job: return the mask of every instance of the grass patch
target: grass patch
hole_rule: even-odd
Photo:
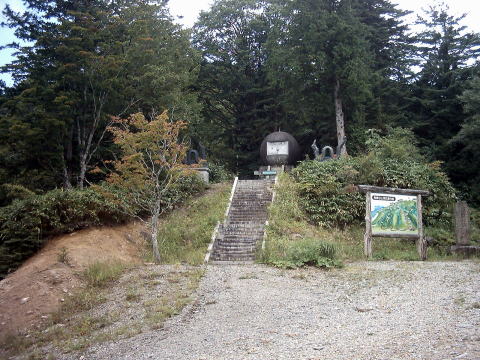
[[[84,278],[89,286],[94,287],[102,287],[110,282],[115,280],[119,278],[126,268],[126,264],[119,262],[100,262],[98,261],[91,264],[84,272]]]
[[[67,249],[64,247],[62,247],[57,254],[57,261],[66,265],[70,265],[70,258]]]
[[[186,272],[175,272],[171,273],[167,280],[172,286],[172,291],[167,294],[163,294],[161,297],[144,302],[143,305],[145,309],[146,317],[146,322],[151,329],[158,329],[162,327],[164,322],[170,317],[177,314],[188,304],[192,301],[191,294],[198,286],[200,280],[203,274],[203,269],[196,269]]]
[[[79,290],[72,296],[66,298],[59,311],[56,312],[51,315],[51,319],[53,323],[60,323],[70,316],[78,312],[91,310],[93,308],[97,305],[104,302],[106,299],[105,295],[102,292],[95,288],[90,287],[86,287]]]
[[[292,268],[310,265],[321,267],[327,267],[341,266],[342,262],[365,260],[363,249],[364,226],[360,225],[351,226],[344,229],[328,228],[322,228],[311,223],[299,204],[299,185],[287,174],[281,174],[278,182],[275,201],[269,208],[269,223],[265,250],[260,253],[261,261],[269,264],[286,268]],[[372,242],[373,260],[419,260],[414,241],[405,239],[374,238]],[[448,253],[441,247],[428,247],[428,260],[450,260],[456,258]],[[438,233],[434,228],[430,233]]]
[[[169,317],[180,313],[183,308],[193,300],[192,293],[197,287],[204,272],[203,268],[195,268],[182,271],[173,270],[165,273],[165,276],[155,271],[151,272],[152,276],[146,276],[152,282],[157,282],[159,277],[163,278],[163,290],[157,294],[145,289],[148,285],[143,281],[138,282],[140,276],[130,276],[127,284],[124,279],[119,287],[124,290],[123,295],[114,301],[118,302],[124,300],[120,308],[114,310],[98,311],[98,305],[107,300],[107,293],[111,287],[111,281],[119,276],[114,270],[115,276],[99,276],[106,281],[98,281],[99,277],[95,276],[96,281],[91,281],[83,288],[76,292],[75,296],[68,297],[58,312],[52,314],[47,324],[40,330],[30,334],[28,338],[21,335],[9,335],[1,339],[2,349],[9,356],[20,354],[40,359],[45,359],[51,349],[66,353],[83,351],[93,344],[130,337],[138,334],[147,329],[160,329]],[[135,317],[125,323],[124,315],[127,309],[134,310]],[[97,271],[98,265],[91,267],[89,273],[113,273],[109,271]],[[151,296],[147,300],[142,299],[147,297],[149,291]],[[117,268],[108,265],[108,269]]]
[[[231,188],[231,184],[218,184],[205,195],[189,200],[182,208],[172,212],[164,217],[161,222],[158,241],[163,263],[171,264],[186,263],[192,265],[199,265],[203,263],[204,257],[209,243],[210,243],[213,230],[218,221],[222,221],[229,197]]]
[[[17,354],[23,352],[27,349],[32,345],[32,339],[18,334],[8,333],[0,338],[0,342],[2,350],[6,352],[8,355],[13,354]],[[0,349],[0,355],[3,353]]]
[[[140,300],[141,296],[134,288],[129,288],[125,296],[125,300],[131,302],[136,302]]]
[[[307,265],[311,265],[319,267],[329,267],[340,266],[341,264],[337,257],[337,246],[332,242],[327,241],[319,232],[317,228],[307,223],[305,215],[299,205],[298,200],[297,185],[288,174],[281,174],[279,180],[275,202],[269,206],[269,225],[267,228],[267,239],[265,248],[260,257],[263,262],[279,267],[286,268],[295,268]]]

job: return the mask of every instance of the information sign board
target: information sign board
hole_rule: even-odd
[[[402,236],[403,235],[418,235],[419,231],[418,220],[418,209],[417,196],[402,195],[396,194],[374,193],[370,193],[371,199],[371,204],[370,213],[371,219],[372,235],[387,234]]]

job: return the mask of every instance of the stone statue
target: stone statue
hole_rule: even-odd
[[[328,146],[326,146],[322,148],[321,156],[319,161],[326,161],[337,158],[334,152],[332,147]]]
[[[197,150],[189,150],[187,154],[186,164],[188,165],[197,164],[199,163],[199,154]]]
[[[347,140],[346,136],[342,143],[337,146],[336,153],[334,151],[332,147],[330,146],[324,146],[321,151],[321,154],[320,152],[315,139],[311,146],[313,150],[315,160],[320,161],[326,161],[339,158],[341,153],[341,149],[345,146]]]
[[[188,165],[199,164],[206,165],[206,150],[204,146],[199,142],[198,143],[198,150],[196,150],[192,148],[188,151],[186,155],[186,160],[185,158],[184,163]]]

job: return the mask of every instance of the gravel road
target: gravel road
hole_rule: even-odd
[[[452,359],[480,359],[480,266],[478,262],[465,261],[461,262],[365,262],[350,264],[340,270],[324,271],[313,269],[286,271],[258,265],[230,266],[213,265],[209,267],[196,294],[197,300],[185,308],[181,314],[169,320],[163,329],[142,334],[129,339],[93,346],[80,359],[183,359],[187,360],[242,359],[305,359],[366,360],[423,359],[427,360]]]

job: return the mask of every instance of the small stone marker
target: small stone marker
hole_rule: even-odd
[[[452,252],[458,255],[468,256],[475,255],[480,255],[480,246],[475,246],[470,244],[470,211],[468,205],[465,201],[458,201],[455,205],[454,213],[455,217],[455,227],[456,245],[451,247],[451,252]]]
[[[455,230],[456,242],[457,246],[470,245],[470,213],[468,205],[465,201],[458,201],[455,205],[455,211],[454,209],[455,219]]]

